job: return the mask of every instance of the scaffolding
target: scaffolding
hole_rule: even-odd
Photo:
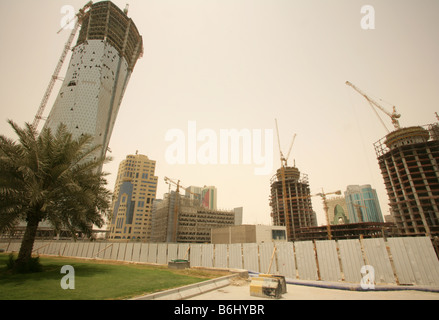
[[[380,168],[388,195],[390,208],[400,235],[422,235],[435,236],[439,235],[439,142],[437,138],[437,125],[428,125],[401,129],[391,133],[374,144]]]
[[[276,174],[270,181],[271,189],[270,203],[273,225],[278,226],[286,226],[288,240],[291,241],[295,240],[300,229],[306,227],[317,226],[316,216],[312,208],[309,184],[308,175],[300,173],[298,169],[294,167],[285,167],[285,198],[286,202],[284,202],[284,196],[281,169],[278,170]]]
[[[397,233],[393,223],[373,222],[361,222],[363,223],[340,224],[331,226],[331,236],[332,240],[358,239],[361,238],[385,238],[393,236]],[[326,226],[315,226],[309,227],[301,228],[297,234],[297,241],[322,240],[327,240],[329,236],[328,231]]]

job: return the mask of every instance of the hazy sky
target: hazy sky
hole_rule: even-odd
[[[108,189],[113,190],[119,163],[128,155],[138,151],[157,161],[158,199],[169,189],[163,180],[164,176],[181,180],[183,185],[215,185],[218,189],[218,207],[226,209],[244,206],[244,223],[271,224],[269,203],[270,179],[280,164],[276,135],[273,141],[273,169],[269,175],[258,176],[254,174],[255,164],[203,165],[199,163],[170,165],[164,155],[173,143],[165,140],[166,134],[177,129],[187,133],[188,121],[196,121],[197,132],[206,129],[220,137],[221,130],[241,129],[256,130],[275,129],[274,118],[279,120],[282,149],[286,153],[293,134],[298,134],[289,160],[294,158],[300,171],[309,175],[311,192],[345,190],[349,184],[371,184],[378,192],[383,214],[388,214],[388,201],[372,144],[387,134],[365,99],[344,83],[349,80],[391,109],[394,104],[402,115],[401,126],[421,125],[435,122],[434,112],[439,111],[439,2],[435,0],[389,0],[383,1],[357,0],[131,0],[129,13],[143,37],[145,53],[135,68],[119,113],[110,144],[114,160],[103,169],[110,173]],[[1,68],[0,91],[2,102],[0,133],[13,137],[6,119],[12,119],[22,125],[26,122],[32,122],[70,31],[57,32],[64,16],[60,11],[66,4],[79,10],[87,1],[23,0],[10,1],[0,0],[0,18]],[[363,17],[360,9],[365,5],[372,5],[375,11],[375,30],[363,30],[360,23]],[[319,224],[326,224],[320,198],[312,198]],[[46,110],[47,115],[59,89],[60,81]],[[122,10],[129,0],[114,1]],[[383,118],[390,129],[390,120],[383,114]],[[199,141],[197,151],[204,144]]]

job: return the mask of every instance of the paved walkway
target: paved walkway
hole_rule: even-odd
[[[282,296],[281,300],[439,300],[439,293],[410,290],[404,291],[354,291],[334,289],[320,288],[308,286],[296,285],[287,284],[287,293]],[[241,280],[235,282],[228,286],[193,297],[188,300],[266,300],[268,299],[250,296],[250,287],[248,281]]]

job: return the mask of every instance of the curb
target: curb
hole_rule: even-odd
[[[240,276],[239,274],[230,275],[202,282],[168,290],[129,299],[130,300],[181,300],[188,299],[195,296],[211,291],[225,287],[230,285],[230,280]]]

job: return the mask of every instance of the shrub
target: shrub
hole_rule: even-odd
[[[16,260],[14,259],[14,255],[11,253],[8,260],[6,264],[7,268],[7,270],[11,270],[16,273],[32,273],[41,272],[43,271],[43,267],[40,262],[39,260],[39,256],[35,257],[31,257],[27,263],[23,264],[16,264]]]

